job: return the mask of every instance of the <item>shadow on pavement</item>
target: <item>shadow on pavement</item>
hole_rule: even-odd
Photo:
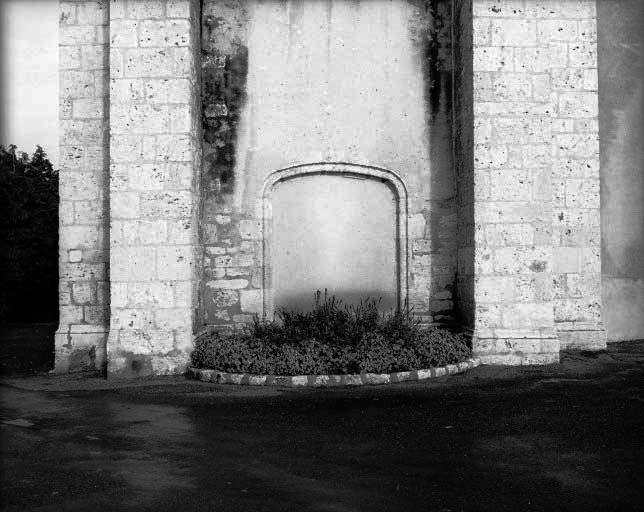
[[[41,376],[4,379],[2,390],[2,502],[4,510],[207,510],[238,511],[549,510],[641,510],[644,506],[644,341],[613,344],[606,353],[564,353],[561,365],[533,367],[480,367],[465,374],[423,382],[344,389],[304,389],[252,388],[199,383],[176,378],[158,378],[131,382],[82,377]]]

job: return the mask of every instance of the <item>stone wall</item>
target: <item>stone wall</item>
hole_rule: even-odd
[[[637,0],[598,0],[599,129],[600,133],[601,181],[602,267],[603,316],[609,341],[621,341],[627,339],[644,339],[644,213],[644,91],[644,51],[644,2]]]
[[[484,0],[372,2],[316,1],[299,2],[114,0],[107,2],[61,2],[61,322],[57,337],[57,369],[100,368],[107,358],[111,375],[182,373],[188,361],[195,332],[205,325],[227,330],[247,324],[254,314],[271,316],[271,192],[282,179],[321,173],[381,180],[393,190],[400,295],[424,324],[453,321],[457,304],[461,324],[472,330],[475,352],[487,363],[522,364],[557,362],[560,346],[597,349],[605,346],[600,291],[599,186],[596,27],[595,0]],[[107,66],[109,57],[109,114]]]
[[[200,198],[198,118],[198,76],[196,60],[199,28],[199,3],[191,0],[163,1],[115,0],[110,4],[110,150],[111,166],[110,199],[111,236],[110,241],[111,325],[108,343],[109,372],[115,374],[158,374],[183,372],[192,349],[196,290],[199,277],[199,252],[197,248],[197,222]]]
[[[105,363],[105,344],[108,330],[109,314],[108,250],[109,230],[107,185],[109,181],[108,135],[109,131],[108,94],[109,31],[108,0],[94,2],[78,1],[61,2],[59,35],[60,97],[59,117],[60,121],[60,254],[60,323],[55,339],[56,371],[102,368]]]
[[[263,264],[264,186],[271,173],[295,166],[329,162],[355,164],[387,169],[400,176],[407,187],[409,210],[405,212],[409,236],[403,252],[408,272],[408,288],[400,292],[424,323],[443,322],[453,320],[456,253],[455,181],[453,173],[451,139],[451,30],[449,2],[435,1],[350,3],[346,1],[261,3],[230,0],[226,2],[204,1],[202,22],[204,154],[203,183],[204,202],[201,235],[205,247],[202,323],[228,329],[249,322],[253,314],[273,313],[263,308],[271,299],[263,296]],[[302,290],[306,302],[316,290]]]

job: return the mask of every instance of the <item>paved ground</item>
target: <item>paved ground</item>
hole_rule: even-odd
[[[36,376],[4,379],[2,388],[2,450],[1,497],[4,510],[85,510],[330,511],[591,510],[644,510],[644,341],[614,345],[604,354],[566,354],[560,366],[517,368],[481,367],[467,373],[427,382],[347,389],[260,389],[187,382],[179,377],[125,383],[92,378]]]

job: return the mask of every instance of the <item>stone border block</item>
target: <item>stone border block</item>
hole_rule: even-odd
[[[410,381],[417,381],[465,372],[480,365],[480,358],[470,358],[465,361],[441,367],[379,374],[371,373],[336,375],[301,375],[293,376],[244,374],[223,372],[215,370],[203,369],[189,367],[186,372],[187,378],[211,383],[259,386],[309,387],[359,386],[366,385],[378,385]]]

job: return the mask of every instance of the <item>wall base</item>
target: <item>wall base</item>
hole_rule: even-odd
[[[560,343],[558,337],[534,338],[482,338],[475,335],[472,338],[473,357],[479,357],[482,364],[513,365],[535,365],[559,363],[560,359]]]
[[[180,375],[185,373],[189,365],[192,343],[186,343],[182,344],[183,349],[178,349],[175,340],[176,334],[171,331],[122,330],[114,329],[110,331],[107,343],[107,376],[114,378],[128,378],[165,375]]]
[[[592,329],[586,330],[579,329],[575,330],[557,330],[561,345],[561,349],[568,350],[587,350],[591,351],[606,350],[607,346],[607,334],[605,329]]]
[[[55,335],[55,360],[54,373],[62,373],[88,371],[104,371],[107,362],[106,345],[108,334],[107,328],[103,326],[87,326],[83,325],[75,326],[60,327]]]

